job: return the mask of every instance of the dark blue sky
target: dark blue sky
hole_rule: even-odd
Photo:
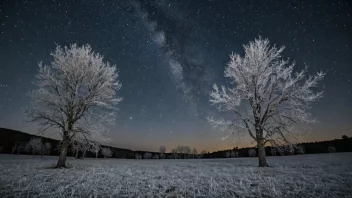
[[[169,148],[182,144],[201,149],[213,150],[251,144],[250,138],[245,138],[235,144],[230,140],[221,141],[222,134],[213,130],[206,120],[209,115],[217,115],[216,110],[208,103],[210,87],[214,82],[222,84],[227,82],[222,76],[231,52],[243,53],[242,46],[260,35],[268,39],[274,44],[286,46],[285,56],[296,61],[298,70],[309,65],[309,72],[326,71],[327,75],[320,87],[324,90],[324,98],[313,106],[312,113],[321,123],[313,126],[312,131],[305,140],[317,140],[338,138],[343,134],[352,136],[352,35],[352,4],[347,1],[316,0],[312,1],[219,1],[194,0],[190,1],[163,1],[159,0],[141,1],[105,1],[99,0],[65,1],[27,1],[5,0],[0,6],[0,126],[35,133],[36,125],[25,123],[24,110],[29,104],[26,92],[34,88],[31,83],[34,79],[39,61],[49,64],[51,60],[49,53],[55,49],[56,44],[67,45],[71,43],[90,44],[94,51],[104,55],[106,61],[117,65],[123,86],[119,94],[125,99],[120,105],[115,128],[111,129],[111,134],[114,140],[113,145],[127,148],[153,150],[164,144]]]

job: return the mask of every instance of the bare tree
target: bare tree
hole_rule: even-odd
[[[198,153],[198,152],[196,148],[193,148],[192,151],[193,158],[196,158],[196,156]]]
[[[113,153],[112,152],[110,148],[103,148],[102,147],[101,152],[104,157],[104,158],[109,157],[111,157]]]
[[[159,149],[160,154],[160,158],[163,159],[165,158],[166,147],[163,145],[161,145]]]
[[[73,139],[71,142],[71,151],[74,156],[75,154],[75,158],[78,159],[78,155],[80,150],[82,150],[81,147],[82,144],[81,143],[78,139]]]
[[[150,153],[145,153],[143,156],[144,159],[151,159],[152,158],[152,154]]]
[[[208,152],[206,150],[202,150],[200,156],[199,154],[200,158],[204,157],[204,154],[205,156]]]
[[[255,157],[256,155],[256,150],[252,148],[253,149],[249,149],[248,152],[249,157]]]
[[[32,152],[33,155],[37,154],[35,153],[40,153],[42,150],[42,143],[41,138],[31,138],[31,140],[26,144],[25,149],[26,152]]]
[[[42,146],[42,150],[41,151],[42,155],[46,155],[50,154],[52,146],[51,146],[50,142],[45,142]]]
[[[192,150],[191,149],[189,146],[183,146],[183,150],[184,158],[189,158],[190,155]]]
[[[284,47],[271,46],[268,39],[258,38],[244,46],[245,53],[243,58],[238,54],[233,54],[230,56],[231,60],[225,70],[224,76],[232,79],[232,87],[227,89],[224,85],[220,88],[214,83],[213,90],[210,95],[211,97],[210,101],[212,105],[216,105],[219,111],[228,111],[234,114],[230,120],[221,119],[217,120],[211,117],[207,119],[215,126],[230,133],[225,138],[235,135],[240,136],[241,133],[247,133],[256,141],[258,149],[259,166],[262,167],[268,166],[266,159],[265,148],[265,144],[269,143],[275,146],[288,144],[292,144],[300,131],[304,131],[301,126],[316,122],[311,117],[309,111],[312,102],[316,101],[322,97],[322,92],[315,92],[318,82],[323,79],[325,74],[320,72],[315,75],[305,78],[307,69],[294,73],[294,63],[290,64],[289,61],[281,58]]]
[[[305,154],[305,149],[304,145],[300,144],[302,145],[299,145],[296,147],[298,155],[299,154]]]
[[[51,54],[54,59],[49,66],[43,66],[40,62],[39,67],[39,72],[36,76],[36,82],[37,88],[29,93],[29,97],[32,99],[33,105],[32,109],[27,111],[30,121],[39,123],[45,129],[50,127],[59,129],[62,139],[60,154],[56,167],[65,167],[66,157],[69,145],[74,138],[78,136],[85,139],[98,139],[104,142],[106,131],[105,124],[114,124],[116,105],[123,99],[116,96],[116,92],[122,87],[118,79],[118,74],[115,66],[108,63],[103,62],[103,58],[100,54],[94,53],[89,45],[79,47],[75,44],[68,46],[63,48],[59,46]]]
[[[135,155],[135,159],[142,159],[142,156],[140,154],[136,153]]]
[[[177,156],[178,152],[178,150],[179,149],[176,148],[172,149],[172,152],[174,159],[178,158],[178,154]]]
[[[85,156],[87,151],[91,149],[93,142],[87,139],[85,141],[84,139],[81,143],[81,147],[80,148],[82,152],[82,160]]]
[[[97,158],[100,150],[101,150],[101,145],[97,142],[92,142],[90,149],[90,151],[94,153],[95,154],[95,158]]]
[[[17,155],[21,153],[21,152],[25,150],[26,143],[22,142],[19,142],[17,141],[13,144],[12,149],[12,154],[17,154]]]

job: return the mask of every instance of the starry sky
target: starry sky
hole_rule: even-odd
[[[313,105],[312,114],[321,122],[312,126],[311,132],[303,140],[310,141],[339,138],[344,134],[352,137],[352,4],[348,1],[315,0],[311,1],[279,1],[267,0],[263,1],[215,0],[151,0],[147,1],[133,0],[129,1],[99,0],[38,0],[34,1],[6,0],[0,3],[0,126],[32,133],[37,133],[37,125],[25,122],[24,110],[30,104],[25,94],[35,87],[32,83],[37,72],[37,63],[42,61],[48,65],[52,59],[49,53],[54,50],[57,44],[62,46],[76,43],[80,45],[90,44],[94,51],[104,55],[106,61],[116,65],[119,71],[122,88],[118,94],[125,99],[120,103],[116,124],[110,131],[112,139],[111,145],[124,148],[156,151],[160,145],[165,145],[169,150],[179,145],[186,145],[210,151],[251,145],[252,141],[247,136],[238,141],[222,140],[223,134],[213,129],[206,121],[206,116],[215,116],[219,113],[209,104],[209,92],[213,83],[224,84],[229,82],[222,76],[231,52],[243,53],[242,46],[260,35],[275,44],[287,46],[283,56],[295,61],[297,71],[308,65],[308,71],[312,74],[321,70],[328,74],[319,88],[324,90],[324,97],[317,103]],[[54,131],[47,130],[46,136],[56,137]]]

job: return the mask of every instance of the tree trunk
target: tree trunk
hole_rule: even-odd
[[[82,159],[84,159],[86,152],[86,150],[84,150],[82,157]]]
[[[68,149],[68,143],[66,141],[68,140],[62,140],[64,141],[62,145],[60,155],[57,163],[56,168],[61,168],[66,167],[65,162],[66,162],[66,158]]]
[[[257,142],[258,146],[258,155],[259,163],[259,167],[268,167],[268,165],[266,159],[266,155],[264,141],[262,140],[260,140]]]
[[[76,151],[75,158],[76,159],[78,159],[78,155],[79,151]]]

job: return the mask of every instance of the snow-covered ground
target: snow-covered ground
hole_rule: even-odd
[[[268,157],[270,168],[257,168],[257,158],[209,159],[167,160],[136,160],[114,159],[85,159],[81,160],[69,159],[68,164],[73,168],[67,169],[55,169],[49,168],[55,164],[57,157],[24,156],[0,155],[0,197],[90,197],[330,197],[352,197],[352,153],[335,153],[331,154],[305,155],[277,157]]]

